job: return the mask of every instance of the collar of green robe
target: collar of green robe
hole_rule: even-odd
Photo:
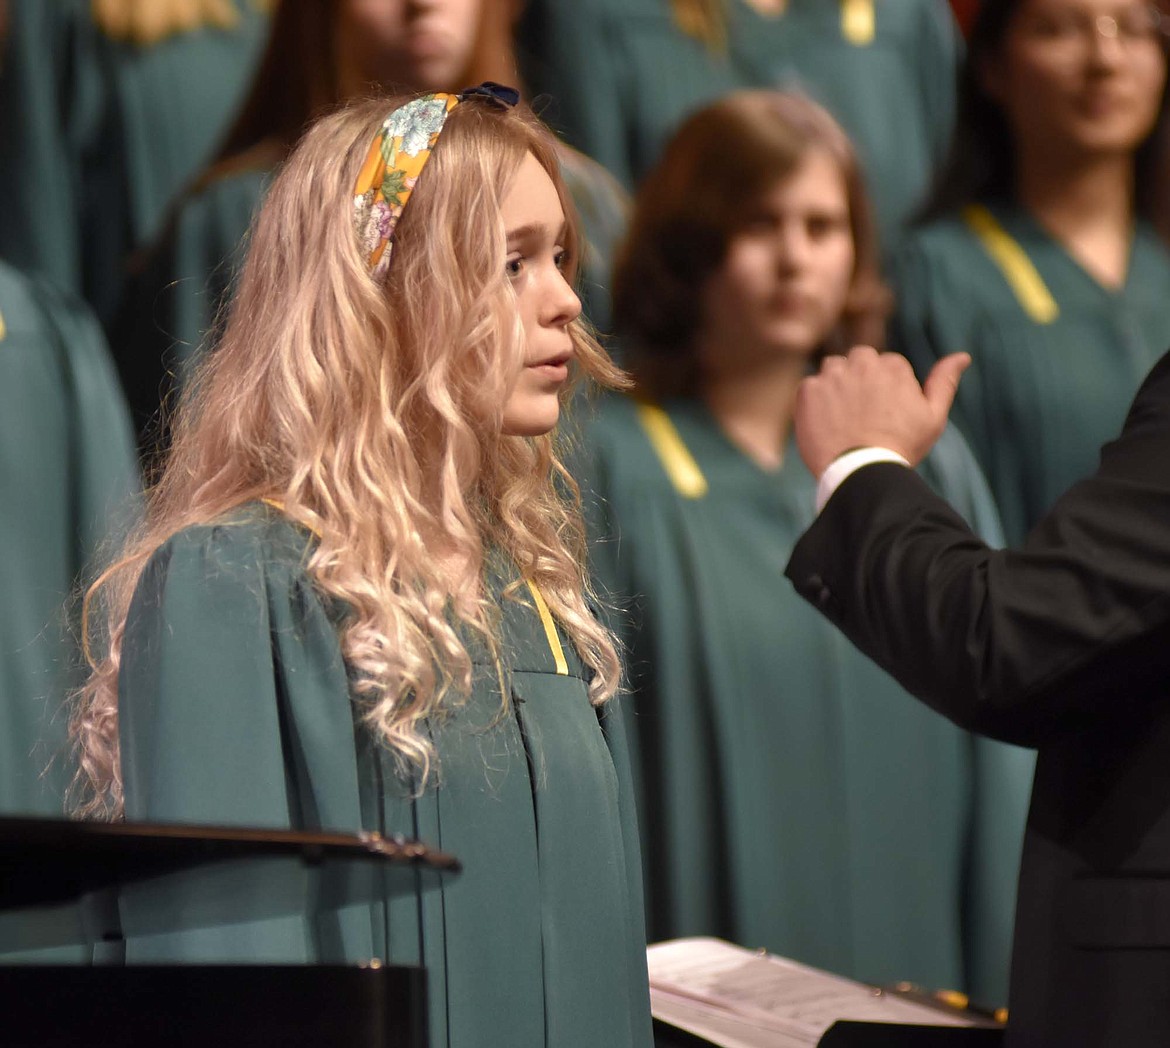
[[[482,97],[509,108],[519,102],[519,92],[490,81],[455,94],[439,92],[422,95],[393,110],[379,128],[372,143],[354,188],[354,223],[361,247],[372,276],[379,284],[385,280],[393,248],[393,236],[396,226],[426,163],[435,147],[448,116],[455,106],[474,97]]]
[[[94,24],[110,39],[148,48],[175,37],[207,29],[223,33],[231,32],[239,28],[244,16],[242,10],[246,0],[90,0],[89,11]],[[247,0],[247,7],[260,15],[269,16],[276,0]]]

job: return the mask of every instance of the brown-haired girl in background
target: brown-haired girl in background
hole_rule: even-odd
[[[814,514],[814,486],[789,438],[797,383],[822,356],[862,340],[879,343],[888,302],[856,159],[843,131],[824,110],[801,96],[746,91],[701,110],[684,123],[645,182],[615,278],[616,327],[636,383],[633,397],[608,397],[588,432],[599,571],[613,599],[625,605],[634,749],[641,786],[651,936],[714,934],[878,983],[906,979],[934,986],[973,987],[986,1001],[1004,999],[1016,869],[1031,767],[1028,755],[970,737],[918,705],[806,606],[782,576],[791,548]],[[924,472],[994,541],[999,527],[984,484],[960,438],[950,433]]]

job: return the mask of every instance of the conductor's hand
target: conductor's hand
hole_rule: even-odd
[[[942,434],[962,373],[972,361],[966,353],[951,354],[937,363],[921,387],[905,357],[893,353],[881,354],[869,347],[858,346],[844,356],[827,356],[818,373],[803,380],[798,391],[794,426],[800,452],[811,473],[817,478],[836,457],[856,447],[882,447],[896,452],[916,466]]]

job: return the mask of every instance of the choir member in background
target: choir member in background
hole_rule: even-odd
[[[849,133],[858,149],[885,251],[891,250],[909,217],[920,206],[949,141],[953,125],[958,38],[953,16],[945,0],[529,0],[521,21],[522,69],[536,96],[549,99],[545,117],[567,140],[598,160],[630,187],[635,189],[657,161],[668,138],[689,113],[728,92],[749,87],[800,90],[824,105]]]
[[[10,0],[10,37],[0,89],[0,187],[0,256],[25,272],[47,276],[58,288],[84,297],[109,331],[125,291],[132,254],[158,236],[172,196],[208,161],[242,97],[267,34],[269,0]]]
[[[795,541],[812,519],[814,483],[791,442],[796,385],[823,356],[881,336],[888,307],[866,196],[850,141],[825,110],[801,96],[761,91],[732,94],[687,119],[642,187],[615,279],[615,310],[621,346],[636,382],[633,396],[608,396],[584,436],[582,476],[595,526],[593,557],[626,643],[632,703],[626,707],[638,774],[651,936],[716,935],[877,983],[908,979],[932,986],[966,988],[993,1004],[1004,1000],[1015,878],[1032,760],[1026,752],[976,739],[919,706],[813,613],[785,583],[782,570]],[[986,486],[961,438],[951,431],[922,468],[927,480],[955,501],[990,542],[998,541],[999,526]]]
[[[965,433],[995,495],[1009,544],[1018,545],[1063,489],[1095,468],[1099,446],[1117,432],[1142,378],[1170,342],[1170,168],[1166,151],[1166,19],[1148,0],[984,0],[972,32],[962,78],[960,116],[950,157],[922,224],[910,234],[895,267],[897,306],[890,346],[909,357],[922,377],[936,360],[955,351],[970,352],[974,362],[960,390],[952,419]]]

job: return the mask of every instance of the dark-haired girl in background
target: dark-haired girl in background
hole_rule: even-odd
[[[1041,514],[1071,483],[1093,469],[1099,446],[1117,432],[1139,382],[1170,341],[1170,220],[1165,143],[1166,36],[1164,15],[1146,0],[986,0],[974,26],[962,86],[959,131],[925,223],[909,238],[897,267],[898,311],[891,341],[924,372],[936,358],[960,349],[970,352],[975,362],[962,383],[953,417],[965,431],[993,488],[1010,544],[1020,542]]]
[[[283,0],[273,19],[271,40],[248,96],[218,155],[178,202],[171,225],[138,278],[114,339],[119,365],[140,427],[149,432],[161,394],[172,384],[167,372],[181,372],[194,350],[212,340],[210,330],[239,262],[244,234],[273,177],[311,120],[344,102],[383,90],[456,90],[483,79],[515,83],[510,29],[516,12],[510,0]],[[587,243],[583,260],[582,295],[589,319],[603,328],[609,323],[608,277],[612,246],[624,232],[627,200],[617,181],[583,155],[560,145],[562,171],[584,223]]]

